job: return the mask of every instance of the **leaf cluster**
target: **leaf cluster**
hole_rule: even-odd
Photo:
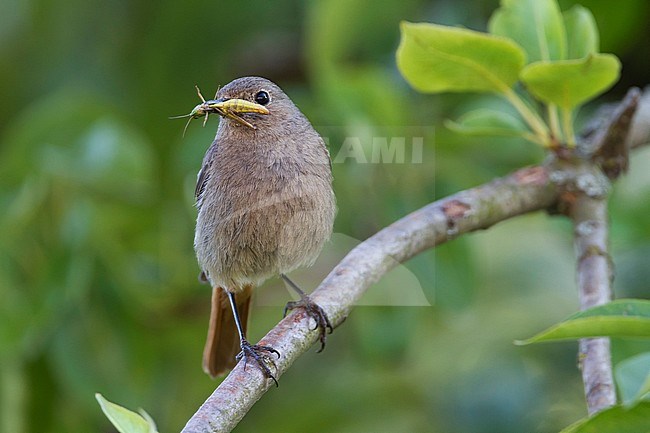
[[[489,33],[434,24],[403,22],[401,42],[397,52],[397,64],[402,74],[415,89],[427,93],[452,92],[484,92],[496,94],[506,99],[518,111],[524,122],[517,122],[508,113],[484,109],[466,114],[457,121],[448,123],[449,127],[459,132],[473,135],[492,134],[521,137],[546,147],[575,146],[575,137],[573,123],[575,113],[578,108],[607,90],[619,79],[620,63],[616,55],[599,53],[599,33],[592,14],[587,8],[577,5],[563,13],[555,0],[502,0],[500,8],[495,11],[489,22]],[[541,115],[525,93],[545,105],[545,116]],[[523,85],[522,91],[517,91],[517,84]]]

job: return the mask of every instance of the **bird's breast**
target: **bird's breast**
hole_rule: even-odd
[[[212,274],[217,274],[235,281],[243,275],[251,278],[264,279],[281,272],[287,272],[301,265],[312,262],[331,233],[335,207],[328,164],[321,167],[306,166],[299,160],[267,153],[263,155],[241,155],[236,159],[224,158],[215,162],[213,175],[207,182],[198,216],[195,246],[200,264]]]

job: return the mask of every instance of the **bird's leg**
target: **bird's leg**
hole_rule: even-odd
[[[240,337],[240,346],[242,350],[236,357],[238,361],[242,359],[244,360],[244,369],[246,368],[249,358],[252,358],[256,363],[266,378],[272,379],[277,387],[278,383],[275,377],[269,368],[268,364],[272,365],[275,369],[275,363],[269,354],[276,354],[279,359],[280,353],[270,346],[256,345],[250,344],[246,339],[243,331],[239,314],[237,310],[234,293],[227,291],[237,329]]]
[[[280,274],[281,278],[300,296],[300,300],[288,302],[285,307],[284,312],[285,317],[288,311],[298,308],[302,308],[306,311],[307,315],[315,320],[316,324],[315,328],[312,330],[319,329],[319,339],[321,343],[321,347],[317,352],[321,352],[325,347],[327,335],[327,330],[332,334],[333,328],[326,314],[322,308],[311,300],[309,296],[284,274]]]

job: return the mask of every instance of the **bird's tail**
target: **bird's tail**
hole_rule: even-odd
[[[216,377],[235,366],[236,362],[235,356],[241,351],[240,340],[233,314],[226,291],[220,287],[214,287],[212,294],[211,312],[207,339],[203,355],[203,370],[212,377]],[[252,286],[245,286],[242,290],[237,292],[235,296],[236,304],[244,333],[246,332],[252,292]]]

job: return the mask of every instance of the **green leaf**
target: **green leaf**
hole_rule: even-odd
[[[554,104],[566,110],[570,110],[597,96],[607,90],[618,80],[621,66],[617,57],[609,54],[594,54],[583,59],[533,63],[525,67],[521,73],[521,79],[531,93],[537,98],[545,103]]]
[[[646,433],[650,432],[650,403],[643,402],[631,408],[626,408],[619,405],[601,412],[589,418],[586,418],[562,430],[560,433]]]
[[[469,91],[505,93],[514,85],[525,62],[525,53],[518,45],[509,39],[469,30],[432,24],[401,22],[401,39],[397,54],[397,64],[400,71],[411,86],[422,92],[434,93],[441,92],[465,92]]]
[[[627,299],[614,301],[605,305],[593,308],[574,314],[562,322],[553,326],[529,339],[517,342],[517,344],[528,344],[549,341],[574,339],[603,336],[620,337],[650,337],[650,301],[642,300]]]
[[[479,109],[469,112],[460,117],[457,121],[448,120],[444,123],[448,128],[458,133],[473,136],[497,135],[498,136],[521,136],[529,133],[528,129],[520,119],[505,112],[487,109]]]
[[[624,405],[629,406],[641,400],[644,396],[650,392],[650,351],[627,359],[617,364],[615,370],[616,383],[617,383],[621,398]]]
[[[617,299],[606,304],[575,313],[570,316],[569,319],[599,316],[618,316],[641,317],[650,318],[650,300],[634,299]]]
[[[556,0],[502,0],[500,8],[496,10],[490,19],[488,26],[490,33],[510,38],[522,46],[527,52],[529,62],[557,60],[566,60],[566,35],[563,18]]]
[[[567,37],[568,53],[568,59],[578,59],[583,58],[589,55],[598,53],[599,49],[599,32],[594,18],[590,10],[580,5],[576,5],[563,13]]]
[[[146,412],[142,411],[144,416],[138,414],[105,399],[101,394],[97,393],[95,396],[102,410],[106,416],[120,433],[157,433],[156,427],[152,419]]]

